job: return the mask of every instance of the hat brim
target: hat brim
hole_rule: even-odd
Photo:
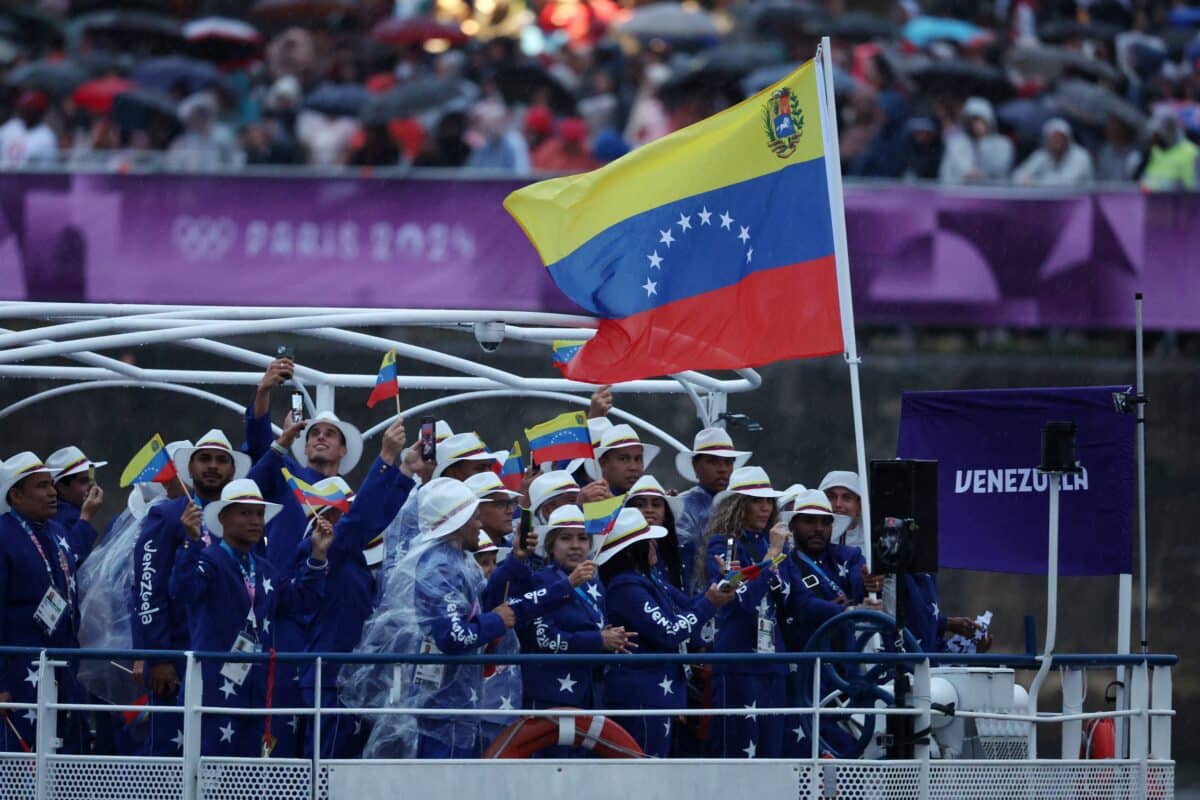
[[[622,542],[610,550],[603,551],[603,544],[601,544],[601,551],[597,553],[594,559],[598,566],[603,565],[617,554],[631,545],[641,541],[663,538],[668,534],[666,528],[659,526],[649,526],[647,530]]]
[[[495,452],[488,452],[465,456],[453,459],[444,464],[439,461],[435,468],[432,478],[442,477],[444,470],[455,463],[466,461],[494,461],[502,465],[508,458],[508,451],[497,451]]]
[[[488,502],[492,495],[496,495],[498,494],[505,495],[510,498],[515,498],[520,497],[520,493],[506,488],[496,488],[488,492],[483,496],[479,498],[480,502]]]
[[[126,506],[131,515],[138,520],[142,520],[156,501],[167,497],[165,487],[157,483],[148,483],[144,484],[136,484],[132,487],[128,497]],[[148,487],[154,496],[148,500],[145,495],[146,489],[142,487]]]
[[[439,541],[456,532],[466,524],[476,512],[480,501],[476,498],[472,498],[472,502],[433,530],[426,532],[421,532],[413,539],[413,546]]]
[[[598,448],[595,450],[596,462],[598,463],[603,456],[611,451],[639,445],[643,448],[643,465],[644,469],[648,469],[657,456],[661,453],[662,448],[656,445],[643,442],[630,442],[632,443],[618,445],[613,447],[603,448]]]
[[[53,478],[56,482],[65,478],[86,472],[92,469],[97,469],[105,466],[109,463],[105,461],[95,462],[87,461],[83,463],[64,471],[52,471]]]
[[[47,467],[43,467],[32,471],[15,476],[6,476],[0,483],[0,514],[7,513],[12,510],[7,500],[7,495],[12,488],[18,483],[26,478],[36,474],[43,473],[49,474],[53,477],[53,470]]]
[[[222,537],[224,536],[223,526],[219,518],[220,513],[228,506],[236,504],[259,505],[264,507],[265,513],[264,525],[269,524],[282,508],[280,504],[273,503],[263,500],[245,499],[226,501],[215,501],[205,506],[202,516],[204,524],[209,531]]]
[[[355,426],[340,420],[319,419],[310,421],[310,425],[321,424],[331,425],[339,430],[345,441],[346,453],[342,458],[338,469],[339,473],[346,474],[353,470],[360,460],[363,452],[363,438],[361,433]],[[298,436],[292,443],[291,450],[293,457],[299,465],[309,467],[305,449],[308,437],[306,429],[304,437]]]
[[[542,558],[549,558],[545,545],[549,533],[553,530],[562,529],[586,531],[585,525],[561,525],[535,525],[533,531],[537,535],[538,539],[534,549],[534,554]],[[520,534],[514,533],[515,536]]]
[[[194,447],[190,448],[179,448],[172,460],[174,464],[179,478],[189,489],[193,488],[193,483],[191,478],[189,466],[192,455],[197,451],[203,449],[215,450],[231,454],[235,467],[235,472],[231,480],[243,478],[247,475],[252,465],[250,456],[239,451],[227,451],[222,448],[210,447]]]
[[[678,473],[687,481],[691,483],[698,483],[698,478],[693,467],[693,459],[699,455],[710,455],[722,458],[732,458],[734,462],[734,469],[738,469],[746,464],[752,456],[752,452],[729,450],[722,450],[718,451],[684,451],[676,454],[675,465]]]
[[[384,542],[382,534],[378,538],[367,545],[363,550],[364,559],[368,567],[373,567],[382,564],[384,557]]]

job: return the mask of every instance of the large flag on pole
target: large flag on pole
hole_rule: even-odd
[[[612,383],[693,369],[730,369],[757,366],[779,360],[827,355],[844,351],[833,216],[843,212],[831,193],[826,161],[827,148],[823,128],[822,77],[818,62],[811,60],[780,82],[729,109],[643,147],[593,172],[540,182],[510,194],[504,205],[526,231],[559,288],[576,303],[601,318],[597,333],[562,369],[565,377],[595,383]]]

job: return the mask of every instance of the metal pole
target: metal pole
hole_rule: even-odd
[[[1143,295],[1139,291],[1135,296],[1135,340],[1136,362],[1136,439],[1139,559],[1139,603],[1141,647],[1143,653],[1149,652],[1149,635],[1147,605],[1147,574],[1146,491],[1145,460],[1145,405],[1143,401],[1145,390],[1143,325]]]
[[[858,369],[861,359],[857,351],[844,206],[844,198],[840,165],[830,37],[822,37],[819,61],[823,102],[820,116],[822,127],[826,172],[830,203],[836,266],[845,360],[849,368],[858,478],[861,490],[862,527],[865,545],[863,549],[867,567],[871,567],[870,511],[861,394]]]
[[[1058,573],[1059,507],[1059,497],[1061,473],[1049,472],[1049,534],[1047,579],[1048,583],[1047,596],[1047,620],[1045,644],[1039,669],[1030,687],[1026,713],[1035,717],[1037,713],[1039,691],[1049,672],[1056,638]],[[1028,741],[1028,758],[1034,761],[1037,757],[1037,724],[1031,726]]]

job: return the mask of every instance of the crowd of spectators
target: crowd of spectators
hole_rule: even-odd
[[[127,3],[43,1],[38,10],[18,5],[0,8],[0,120],[0,167],[15,168],[55,165],[79,169],[229,170],[251,165],[307,165],[311,167],[463,167],[519,174],[589,170],[751,95],[812,55],[821,35],[832,35],[843,169],[851,177],[1068,187],[1100,182],[1140,182],[1145,189],[1194,189],[1200,131],[1200,8],[1116,0],[936,0],[800,2],[618,5],[609,0],[438,0],[432,7],[386,2],[262,0],[258,4],[151,0]]]

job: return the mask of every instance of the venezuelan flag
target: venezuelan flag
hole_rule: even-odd
[[[295,497],[300,504],[314,510],[323,506],[339,508],[344,512],[348,512],[350,507],[350,500],[348,494],[336,486],[327,486],[324,490],[320,490],[294,475],[286,468],[280,468],[284,478],[292,490]]]
[[[742,583],[756,579],[765,571],[777,566],[785,559],[785,555],[781,554],[771,559],[766,559],[755,564],[748,565],[731,574],[726,575],[723,581],[728,583],[732,588],[736,588]]]
[[[626,495],[621,495],[603,500],[584,503],[582,507],[585,523],[585,532],[590,536],[606,535],[613,527],[624,505]]]
[[[579,458],[590,459],[594,457],[586,415],[580,412],[568,412],[525,430],[530,446],[530,454],[536,464],[542,464]]]
[[[524,475],[525,467],[522,450],[518,442],[514,441],[507,458],[503,464],[496,464],[494,468],[499,476],[504,487],[512,491],[518,491]]]
[[[586,342],[579,340],[554,340],[552,346],[552,364],[561,371],[563,370],[579,351]]]
[[[823,139],[822,86],[816,62],[811,60],[786,78],[736,106],[647,145],[593,172],[543,181],[511,193],[504,204],[528,235],[557,285],[572,301],[602,318],[597,333],[562,370],[567,378],[595,383],[612,383],[692,369],[729,369],[756,366],[783,359],[835,354],[843,350],[829,170],[837,170],[838,153],[826,154]]]
[[[173,463],[166,449],[161,435],[156,433],[135,455],[122,472],[119,485],[122,488],[135,484],[157,482],[164,483],[175,477],[176,473]]]
[[[396,356],[395,349],[387,352],[383,358],[379,372],[377,376],[376,383],[367,401],[367,406],[371,407],[384,400],[398,396],[399,390],[397,377]]]

